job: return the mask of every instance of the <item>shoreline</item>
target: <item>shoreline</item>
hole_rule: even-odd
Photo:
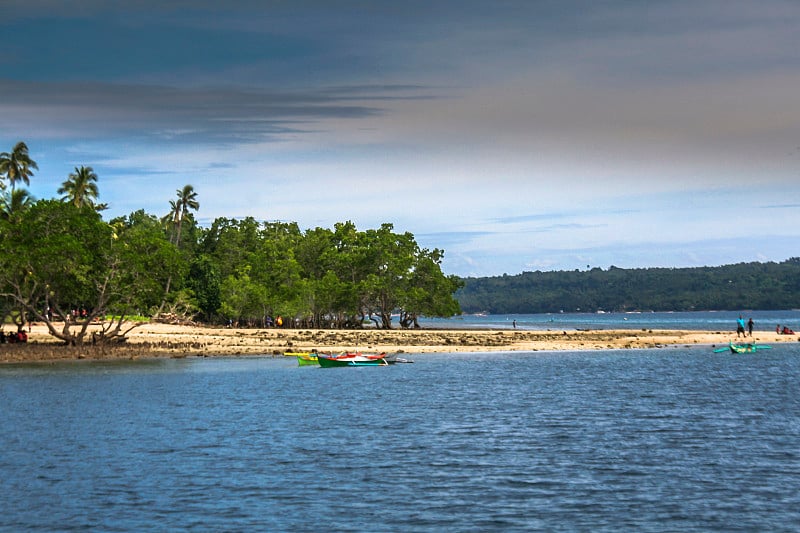
[[[313,351],[338,353],[344,351],[382,352],[407,354],[468,352],[561,351],[577,351],[662,348],[680,345],[718,347],[737,340],[735,332],[724,331],[656,330],[576,330],[570,331],[534,330],[440,329],[395,330],[263,329],[239,329],[147,323],[130,331],[126,344],[73,347],[65,346],[47,333],[45,325],[34,323],[31,328],[28,344],[0,344],[0,363],[48,363],[62,361],[95,360],[103,361],[160,358],[256,356],[279,356],[288,351]],[[755,331],[753,336],[739,341],[766,344],[798,342],[796,335],[780,335],[773,332]]]

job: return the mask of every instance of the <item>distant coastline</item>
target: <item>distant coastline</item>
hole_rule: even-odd
[[[487,312],[496,314],[509,313],[526,313],[658,311],[726,310],[745,309],[791,309],[800,301],[800,287],[796,282],[800,274],[800,258],[793,257],[781,262],[752,262],[710,267],[672,268],[634,268],[628,269],[611,266],[607,270],[597,267],[585,270],[524,272],[520,274],[474,278],[462,278],[464,285],[454,295],[465,313]]]

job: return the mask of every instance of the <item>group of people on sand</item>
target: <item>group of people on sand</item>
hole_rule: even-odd
[[[6,334],[4,331],[0,330],[0,344],[4,344],[23,343],[27,342],[28,338],[27,334],[24,330],[14,333],[14,332]]]
[[[754,320],[750,317],[746,324],[741,314],[738,316],[737,323],[737,337],[745,337],[749,336],[752,337],[754,325]],[[795,332],[787,326],[784,326],[776,325],[776,334],[791,335],[795,335]]]

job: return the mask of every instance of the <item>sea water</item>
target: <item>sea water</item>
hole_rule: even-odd
[[[709,347],[577,352],[413,354],[414,363],[380,367],[336,368],[300,367],[289,357],[222,358],[0,366],[0,531],[168,531],[181,530],[270,531],[677,531],[798,531],[800,518],[800,345],[792,343],[745,355],[717,354]]]
[[[786,326],[793,330],[800,332],[800,310],[769,311],[753,310],[734,311],[668,312],[605,313],[556,313],[534,314],[470,314],[447,318],[423,318],[420,323],[424,327],[480,329],[496,329],[559,330],[638,329],[642,330],[657,329],[715,331],[736,331],[736,320],[741,315],[745,321],[752,317],[754,321],[754,331],[774,332],[777,325]]]

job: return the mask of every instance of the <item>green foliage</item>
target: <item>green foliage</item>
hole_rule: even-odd
[[[282,316],[286,322],[317,327],[359,327],[365,318],[374,316],[376,324],[384,328],[392,328],[392,313],[402,311],[412,317],[424,314],[435,316],[450,316],[459,312],[458,304],[452,296],[457,284],[442,274],[440,268],[441,251],[430,252],[419,248],[411,234],[396,234],[389,223],[376,230],[358,231],[351,222],[337,224],[333,230],[318,228],[302,233],[295,223],[259,223],[250,217],[242,220],[216,219],[204,234],[198,247],[203,258],[194,271],[208,279],[211,273],[219,282],[217,315],[221,319],[256,325],[264,324],[271,317]],[[188,282],[198,294],[210,294],[194,278]],[[413,319],[400,323],[407,327],[416,323]]]
[[[199,255],[193,259],[190,265],[188,276],[186,280],[187,289],[192,291],[196,307],[202,320],[207,321],[212,321],[221,305],[220,286],[220,281],[217,267],[211,259],[206,255]]]
[[[17,189],[10,191],[3,191],[0,195],[0,217],[15,223],[19,220],[21,214],[33,204],[34,200],[27,189]]]
[[[793,258],[780,263],[743,263],[718,267],[680,268],[621,269],[613,266],[607,271],[597,268],[588,271],[526,272],[519,275],[463,279],[464,285],[455,295],[464,312],[519,313],[585,312],[606,311],[674,311],[752,309],[790,309],[800,307],[800,258]]]
[[[197,199],[197,194],[192,185],[188,184],[176,191],[177,200],[169,201],[171,212],[161,219],[163,224],[167,227],[170,233],[170,240],[180,247],[181,241],[181,235],[185,223],[194,223],[190,210],[199,210],[199,203]]]
[[[435,249],[431,251],[423,250],[408,281],[408,288],[402,303],[401,324],[406,327],[416,323],[419,315],[448,317],[459,314],[461,310],[458,301],[450,296],[463,286],[463,282],[456,276],[445,276],[442,272],[440,266],[443,255],[441,250]]]
[[[152,312],[163,298],[166,280],[173,276],[180,279],[186,275],[188,265],[177,248],[168,241],[157,218],[147,214],[140,210],[127,217],[123,217],[112,220],[110,226],[116,230],[112,240],[112,249],[114,260],[118,262],[118,271],[115,277],[116,289],[119,293],[117,301],[125,303],[126,308],[141,312]]]
[[[73,204],[77,207],[89,207],[99,211],[105,209],[104,205],[95,203],[99,195],[99,190],[97,184],[98,176],[91,167],[82,166],[75,168],[74,172],[69,174],[68,179],[62,183],[62,185],[57,192],[63,195],[62,200]]]
[[[4,248],[15,250],[6,260],[8,280],[18,289],[20,294],[29,294],[42,300],[49,296],[55,304],[62,303],[83,306],[91,298],[94,288],[100,281],[102,267],[107,261],[111,240],[110,229],[95,212],[80,209],[71,204],[65,204],[50,200],[44,200],[38,202],[24,212],[19,223],[13,225],[7,235],[8,243]]]
[[[0,256],[0,299],[4,316],[16,316],[22,324],[27,313],[48,324],[51,334],[75,345],[84,341],[89,323],[95,319],[103,322],[102,338],[124,335],[122,325],[126,316],[157,315],[166,310],[183,318],[197,314],[206,321],[232,320],[245,325],[266,325],[270,317],[282,316],[285,324],[325,327],[360,327],[368,317],[381,327],[391,328],[393,314],[400,311],[402,327],[416,326],[418,315],[449,316],[460,312],[453,295],[460,282],[441,273],[441,251],[420,249],[411,233],[396,234],[389,223],[376,230],[358,231],[352,222],[338,223],[333,230],[318,228],[303,233],[295,223],[218,218],[206,229],[198,227],[191,212],[200,209],[197,194],[191,184],[177,190],[177,199],[170,201],[170,212],[160,219],[141,210],[105,223],[99,213],[106,205],[97,203],[97,176],[90,166],[77,166],[58,191],[64,201],[44,200],[34,202],[27,192],[13,189],[17,181],[27,182],[37,164],[29,158],[25,144],[19,142],[12,152],[0,154],[0,246],[11,252]],[[88,309],[88,316],[76,325],[67,320],[58,332],[48,310],[56,317],[68,317],[75,308]],[[11,184],[11,193],[6,193],[4,180]]]
[[[92,206],[48,200],[40,200],[21,213],[18,219],[3,219],[0,223],[0,245],[14,252],[0,257],[0,295],[24,313],[46,323],[53,335],[71,344],[83,344],[91,321],[110,315],[120,316],[113,329],[104,323],[101,337],[108,338],[120,335],[123,317],[133,312],[146,312],[161,298],[164,279],[171,275],[180,275],[182,266],[178,252],[167,240],[157,220],[141,212],[106,224]],[[57,330],[48,308],[54,317],[69,317],[73,309],[85,309],[88,315],[75,323],[67,319]]]
[[[30,178],[33,174],[33,170],[38,169],[38,165],[34,160],[30,158],[28,148],[24,142],[20,141],[14,146],[10,152],[4,152],[0,153],[0,190],[5,190],[5,185],[4,180],[8,181],[13,191],[16,187],[16,183],[20,181],[29,186]]]

